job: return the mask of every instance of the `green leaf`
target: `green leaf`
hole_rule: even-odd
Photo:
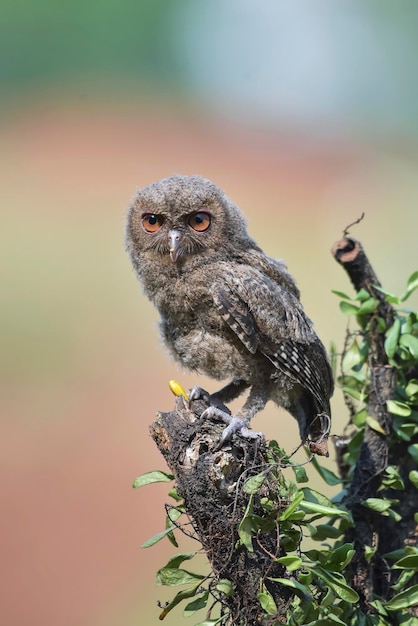
[[[352,437],[348,442],[347,446],[348,450],[348,455],[346,452],[344,456],[347,458],[348,456],[348,462],[352,465],[357,462],[357,458],[364,438],[364,428],[360,428]]]
[[[291,521],[294,522],[301,521],[305,518],[306,512],[300,509],[298,510],[293,512],[290,518]]]
[[[297,483],[305,483],[309,481],[306,471],[304,466],[300,465],[291,465],[292,469],[295,475],[295,476]]]
[[[302,564],[302,560],[301,558],[296,556],[286,555],[287,556],[280,557],[274,560],[278,563],[282,564],[289,571],[294,571],[300,568]]]
[[[314,503],[303,500],[300,504],[300,507],[307,512],[316,513],[323,516],[327,516],[342,515],[347,516],[348,514],[347,512],[337,508],[333,506],[329,507]]]
[[[167,537],[170,542],[174,547],[178,548],[179,546],[179,545],[175,537],[174,532],[169,532],[167,535]]]
[[[368,298],[368,299],[362,302],[362,303],[358,311],[358,315],[364,315],[373,313],[377,308],[378,306],[378,302],[375,298],[369,297]]]
[[[348,512],[342,509],[337,508],[326,496],[310,488],[304,487],[302,491],[304,495],[304,499],[300,505],[303,510],[320,514],[320,515],[341,516],[348,517]]]
[[[373,288],[382,293],[386,296],[385,300],[390,303],[397,305],[400,304],[400,298],[399,298],[390,292],[386,290],[380,286],[374,285]]]
[[[418,271],[415,271],[409,278],[407,282],[407,288],[405,292],[399,297],[402,302],[406,300],[418,287]]]
[[[171,523],[174,522],[182,515],[183,511],[183,507],[172,507],[168,509],[166,520],[166,529],[156,534],[149,539],[140,546],[143,548],[147,548],[153,546],[166,536],[175,547],[178,547],[178,545],[173,532],[177,527]]]
[[[308,626],[332,626],[332,624],[338,624],[344,626],[346,626],[347,622],[342,622],[338,617],[330,613],[329,612],[326,618],[321,618],[312,622],[311,622],[305,625]],[[321,601],[321,606],[323,606],[323,601]]]
[[[282,522],[290,518],[295,511],[299,506],[300,502],[304,499],[304,495],[302,491],[297,493],[297,494],[289,506],[281,514],[278,519]]]
[[[336,290],[331,290],[331,294],[332,293],[343,299],[347,300],[351,300],[352,298],[344,293],[340,291]]]
[[[414,486],[414,487],[418,489],[418,471],[416,470],[412,470],[409,474],[408,476],[410,481]]]
[[[352,397],[356,400],[361,401],[363,398],[363,393],[357,389],[347,386],[343,386],[342,389],[343,392]]]
[[[418,464],[418,444],[413,444],[408,447],[408,452],[415,462]]]
[[[283,526],[286,525],[285,535],[281,539],[281,544],[284,549],[289,552],[297,550],[300,544],[301,540],[301,531],[297,528],[293,527],[293,526],[289,528],[290,522],[284,522]]]
[[[352,419],[355,426],[359,428],[361,428],[365,425],[367,416],[368,415],[367,408],[365,407],[359,411],[354,415]]]
[[[411,581],[416,575],[416,571],[413,569],[405,569],[401,571],[396,583],[392,585],[392,590],[396,593],[400,592],[406,588]]]
[[[402,517],[399,513],[392,509],[389,509],[388,512],[387,516],[389,517],[396,522],[397,522],[401,521]],[[383,515],[386,515],[384,512]]]
[[[205,578],[205,576],[187,571],[187,570],[171,568],[171,567],[160,568],[157,573],[156,580],[157,585],[170,586],[176,586],[186,584],[192,584]]]
[[[383,318],[378,316],[374,316],[375,329],[377,333],[381,334],[382,335],[386,332],[387,328],[387,324]]]
[[[418,604],[418,585],[415,585],[408,588],[396,595],[387,602],[386,601],[385,606],[386,610],[393,611],[404,609]]]
[[[384,430],[378,421],[378,420],[373,417],[368,415],[366,418],[366,422],[369,427],[373,430],[383,435],[385,435],[386,434]]]
[[[340,309],[344,314],[349,315],[357,315],[359,310],[359,307],[351,303],[344,301],[340,301],[339,304]]]
[[[133,485],[132,485],[135,489],[145,485],[151,484],[157,482],[171,482],[174,478],[174,476],[159,470],[148,472],[141,475],[134,479]]]
[[[408,333],[401,335],[399,342],[401,346],[407,348],[414,359],[418,359],[418,338]]]
[[[329,524],[320,524],[316,526],[310,525],[309,528],[311,532],[312,539],[316,541],[322,541],[328,538],[336,539],[344,532],[340,529],[333,526]]]
[[[350,562],[355,554],[352,543],[346,543],[331,552],[329,563],[330,569],[335,570],[342,571]]]
[[[366,372],[361,370],[356,369],[349,372],[345,374],[340,378],[339,382],[347,386],[351,386],[354,388],[360,388],[365,385],[366,381]],[[361,351],[366,353],[368,347],[361,346]]]
[[[314,576],[311,570],[305,569],[298,572],[298,578],[300,583],[306,586],[312,583]]]
[[[397,468],[393,466],[389,466],[385,469],[382,480],[382,484],[387,487],[391,487],[394,489],[404,489],[404,483],[401,477]]]
[[[168,492],[168,496],[169,496],[175,500],[177,502],[179,502],[183,500],[183,498],[178,494],[177,489],[178,488],[174,487]]]
[[[209,591],[206,591],[200,595],[194,600],[186,605],[183,612],[183,616],[187,617],[202,609],[206,607],[209,595]]]
[[[392,414],[401,416],[402,417],[409,417],[412,411],[410,406],[405,403],[399,401],[389,400],[386,403],[388,411]]]
[[[321,465],[318,461],[316,456],[314,456],[311,463],[317,471],[322,478],[328,485],[333,486],[337,485],[341,483],[341,479],[331,471]]]
[[[194,596],[200,586],[200,582],[196,585],[188,589],[178,592],[172,601],[167,605],[159,616],[159,620],[163,620],[170,611],[182,601],[189,598]]]
[[[260,603],[264,611],[269,615],[273,615],[277,613],[277,606],[273,598],[269,592],[265,589],[264,591],[260,592],[257,596]]]
[[[297,595],[305,600],[311,600],[312,596],[308,587],[300,582],[293,579],[279,578],[269,578],[268,579],[274,582],[277,582],[285,586],[292,588]]]
[[[395,354],[398,345],[401,327],[401,323],[399,318],[395,318],[394,322],[387,332],[385,341],[384,345],[386,354],[389,358],[393,358]]]
[[[384,513],[390,509],[392,505],[392,501],[376,498],[369,498],[362,502],[363,505],[372,510],[380,513]]]
[[[342,368],[344,372],[346,372],[352,369],[361,363],[363,358],[356,340],[354,340],[349,348],[345,352],[342,361]]]
[[[377,618],[378,615],[378,621],[375,619],[371,622],[373,625],[380,626],[390,626],[389,620],[384,618],[388,618],[388,614],[383,604],[379,599],[375,599],[370,602],[370,606],[374,608],[377,614],[374,618]]]
[[[363,302],[367,301],[371,297],[369,291],[363,288],[361,288],[356,294],[355,299],[356,301]]]
[[[183,506],[179,507],[175,507],[173,506],[168,509],[167,515],[167,519],[168,523],[175,522],[179,519],[184,512],[185,512]]]
[[[216,589],[224,594],[229,597],[233,596],[234,590],[233,585],[231,581],[227,579],[220,579],[216,585]]]
[[[418,571],[418,554],[412,554],[404,557],[400,559],[396,562],[393,564],[392,568],[399,569],[413,569]]]
[[[159,542],[162,539],[174,530],[176,528],[173,526],[171,526],[160,532],[154,535],[143,543],[140,548],[147,548],[152,546]]]
[[[249,495],[258,493],[259,490],[266,478],[266,474],[267,473],[263,472],[258,474],[247,479],[244,483],[243,487],[243,491]]]
[[[279,445],[276,440],[270,440],[269,444],[268,445],[269,449],[273,452],[276,457],[280,459],[287,457],[285,450],[281,447]]]
[[[408,333],[415,334],[415,330],[417,329],[418,313],[412,312],[414,311],[409,311],[409,313],[404,321],[403,328],[403,332]]]
[[[321,600],[320,605],[321,603],[321,608],[324,607],[334,604],[336,596],[335,595],[333,591],[328,587],[326,594]]]
[[[196,626],[215,626],[216,624],[220,624],[224,621],[225,617],[223,616],[220,617],[216,619],[208,619],[195,625]]]
[[[404,441],[410,441],[414,435],[416,431],[416,425],[412,423],[407,422],[399,416],[394,416],[392,424],[393,429],[398,437]]]
[[[303,487],[302,492],[305,500],[309,502],[316,503],[326,506],[333,506],[332,501],[327,497],[323,494],[311,488],[307,487]]]
[[[405,389],[406,395],[410,398],[415,398],[418,394],[418,380],[414,379],[411,379],[408,383]]]
[[[184,561],[192,559],[196,554],[195,550],[194,552],[182,553],[177,554],[170,558],[166,565],[165,564],[164,568],[178,568]]]
[[[344,577],[339,572],[330,572],[319,566],[315,566],[310,569],[330,587],[339,598],[351,604],[359,601],[359,597],[356,591],[347,585]]]
[[[253,495],[251,495],[245,512],[243,517],[238,527],[238,533],[241,543],[246,547],[249,552],[253,552],[252,537],[251,533],[252,529],[252,521],[251,517],[253,510]]]
[[[368,562],[372,559],[376,552],[376,548],[375,547],[367,546],[367,544],[364,548],[364,553],[366,561]]]

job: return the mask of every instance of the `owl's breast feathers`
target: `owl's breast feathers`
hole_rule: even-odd
[[[153,300],[159,311],[161,319],[160,328],[164,342],[174,357],[187,369],[200,372],[219,380],[235,378],[239,373],[250,380],[255,363],[251,363],[250,354],[244,347],[239,339],[225,323],[214,303],[215,284],[218,274],[219,262],[187,272],[180,272],[165,285],[164,289],[158,290]]]

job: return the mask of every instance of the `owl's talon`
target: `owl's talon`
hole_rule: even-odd
[[[200,387],[199,386],[195,386],[189,390],[189,406],[190,406],[192,402],[200,400],[204,401],[205,403],[209,405],[210,403],[210,397],[209,393]]]
[[[217,448],[220,448],[224,442],[230,440],[235,433],[239,432],[239,434],[245,438],[252,439],[260,439],[264,441],[265,438],[263,433],[254,431],[250,429],[244,419],[236,416],[233,416],[214,406],[211,406],[202,413],[201,417],[204,419],[217,418],[224,422],[227,426],[223,431]]]
[[[198,386],[196,386],[189,390],[189,409],[192,402],[201,400],[207,404],[209,408],[215,408],[228,415],[231,415],[230,411],[226,405],[220,400],[216,396],[216,394],[211,395],[206,391]]]
[[[223,431],[219,443],[218,448],[222,446],[224,442],[230,440],[235,433],[237,432],[243,437],[247,439],[259,439],[264,442],[266,436],[261,432],[257,432],[252,430],[246,425],[245,421],[237,417],[233,417],[231,421],[227,427]]]

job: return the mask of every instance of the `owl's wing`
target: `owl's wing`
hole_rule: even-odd
[[[251,353],[261,352],[280,371],[309,391],[316,399],[321,410],[326,412],[330,409],[328,399],[332,392],[333,386],[329,363],[323,346],[313,329],[312,321],[306,316],[300,302],[294,294],[256,269],[250,266],[225,264],[222,277],[215,281],[213,295],[214,301],[221,316]]]

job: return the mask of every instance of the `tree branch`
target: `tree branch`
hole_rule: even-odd
[[[391,328],[396,312],[379,289],[380,283],[359,241],[345,237],[333,245],[332,253],[337,262],[344,268],[357,292],[364,290],[379,303],[376,309],[369,317],[364,334],[369,347],[370,387],[368,402],[368,415],[374,419],[379,428],[366,424],[363,439],[352,479],[347,488],[346,506],[352,511],[354,526],[346,532],[346,540],[354,543],[356,555],[351,563],[352,584],[359,594],[366,612],[373,612],[370,602],[378,596],[386,600],[390,594],[390,585],[396,581],[390,579],[391,573],[383,554],[403,547],[413,537],[416,546],[416,526],[414,518],[418,503],[417,491],[408,480],[410,461],[403,465],[408,457],[407,448],[410,442],[396,444],[392,433],[392,416],[387,409],[387,401],[394,397],[398,380],[396,367],[390,364],[385,349],[385,334],[379,325],[379,318],[384,319],[384,328]],[[398,466],[405,483],[405,490],[397,493],[402,501],[403,518],[401,525],[389,517],[385,517],[365,507],[363,503],[369,498],[396,497],[393,490],[382,490],[382,476],[386,467],[391,464]],[[365,545],[377,550],[369,562],[365,554]]]
[[[252,541],[252,552],[239,541],[238,530],[251,497],[242,490],[246,479],[265,470],[267,477],[258,495],[253,496],[254,514],[261,514],[260,497],[269,493],[269,467],[265,454],[265,445],[258,440],[235,437],[218,450],[218,444],[224,426],[212,420],[200,420],[200,416],[207,405],[202,401],[193,402],[191,410],[184,398],[180,396],[173,411],[159,414],[151,427],[151,434],[175,478],[178,493],[183,497],[186,510],[198,538],[209,560],[213,574],[212,591],[230,613],[232,624],[265,624],[270,623],[260,619],[261,609],[258,597],[261,579],[275,601],[278,610],[271,623],[280,623],[284,617],[293,594],[287,587],[271,581],[267,577],[286,577],[285,568],[273,560],[285,554],[280,545],[278,528],[268,529]],[[230,580],[234,588],[233,596],[216,595],[216,583],[223,578]]]

